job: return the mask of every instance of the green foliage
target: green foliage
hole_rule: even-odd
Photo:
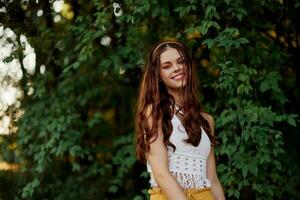
[[[119,17],[114,15],[113,1],[87,1],[68,1],[75,16],[71,19],[64,18],[60,23],[54,23],[51,17],[53,13],[47,3],[36,4],[30,1],[26,9],[15,2],[8,5],[8,12],[3,18],[3,23],[18,33],[26,33],[37,53],[37,63],[46,65],[45,75],[37,75],[31,80],[36,91],[32,97],[24,99],[22,107],[26,112],[19,122],[17,135],[7,136],[0,136],[1,159],[10,162],[17,162],[21,167],[10,185],[15,185],[15,199],[142,199],[147,196],[148,179],[145,167],[136,161],[133,140],[133,118],[138,86],[141,75],[141,69],[152,45],[159,40],[170,39],[180,39],[191,49],[192,58],[199,69],[199,75],[203,88],[203,105],[216,119],[216,134],[222,144],[216,148],[218,168],[218,175],[228,199],[299,199],[299,159],[296,155],[299,135],[297,133],[299,91],[296,80],[297,75],[295,50],[299,45],[295,47],[292,42],[296,16],[295,8],[299,7],[298,0],[292,5],[284,5],[280,2],[228,0],[223,1],[195,0],[184,1],[130,0],[121,4],[123,15]],[[107,36],[111,37],[111,43],[107,46],[101,45],[101,39]],[[41,6],[45,13],[41,18],[36,18],[36,12]],[[0,190],[0,198],[12,193]],[[202,66],[202,61],[208,61],[208,66]],[[16,143],[16,148],[6,148]],[[285,12],[280,18],[278,12]]]

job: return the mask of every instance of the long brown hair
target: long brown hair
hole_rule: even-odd
[[[180,89],[180,96],[182,96],[182,104],[184,112],[184,115],[182,119],[182,123],[186,130],[188,135],[186,142],[195,146],[199,145],[201,138],[201,125],[208,135],[213,145],[217,142],[215,137],[211,135],[211,129],[207,120],[200,113],[203,109],[200,103],[195,70],[192,64],[192,62],[187,49],[185,45],[177,41],[164,41],[166,42],[161,42],[154,46],[151,51],[148,62],[144,70],[140,86],[139,95],[137,103],[135,124],[136,144],[136,150],[137,158],[144,163],[146,160],[145,154],[149,152],[150,144],[156,140],[158,133],[157,134],[158,120],[162,119],[162,129],[164,136],[164,144],[172,147],[175,152],[176,147],[169,140],[170,136],[172,133],[173,129],[171,121],[173,115],[175,100],[173,96],[169,94],[166,87],[162,81],[160,81],[159,71],[160,63],[160,55],[168,48],[175,48],[183,58],[186,71],[187,82],[185,86]],[[150,129],[147,124],[147,109],[151,108],[150,116],[153,121],[152,128]],[[155,139],[150,141],[151,137]]]

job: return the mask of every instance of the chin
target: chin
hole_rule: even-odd
[[[179,89],[183,88],[187,85],[186,84],[182,84],[184,85],[177,86],[174,88]]]
[[[181,86],[181,87],[185,87],[187,85],[186,82],[187,81],[184,81]]]

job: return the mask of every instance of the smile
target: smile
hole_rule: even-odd
[[[180,80],[183,79],[183,78],[185,74],[183,73],[176,75],[170,79],[176,80]]]

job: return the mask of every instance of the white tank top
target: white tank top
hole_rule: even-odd
[[[203,128],[201,127],[202,132],[200,144],[196,148],[191,144],[185,142],[184,140],[188,138],[187,132],[186,131],[178,117],[174,113],[174,115],[171,121],[173,126],[173,131],[169,139],[176,147],[175,153],[173,151],[173,147],[167,146],[168,151],[169,169],[171,173],[176,179],[180,185],[184,189],[199,189],[206,188],[212,186],[208,178],[207,180],[206,167],[208,157],[211,147],[211,143],[207,134]],[[150,183],[151,187],[158,187],[153,175],[151,167],[147,160],[147,169],[150,175]]]

